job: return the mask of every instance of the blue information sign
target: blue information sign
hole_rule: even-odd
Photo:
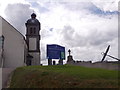
[[[47,45],[47,58],[50,59],[60,59],[65,60],[65,47],[59,45],[53,44],[49,45]]]

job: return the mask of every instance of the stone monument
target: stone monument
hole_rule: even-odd
[[[69,56],[67,58],[67,63],[74,63],[73,56],[71,54],[71,50],[70,49],[68,50]]]

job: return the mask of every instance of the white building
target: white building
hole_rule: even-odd
[[[26,65],[25,63],[26,63],[27,50],[27,46],[24,36],[9,23],[4,19],[1,16],[0,18],[0,55],[1,53],[0,58],[0,66],[3,68],[14,68]],[[2,47],[3,45],[3,49]]]

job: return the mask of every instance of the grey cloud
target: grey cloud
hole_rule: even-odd
[[[65,26],[64,27],[64,28],[61,33],[61,34],[62,39],[61,37],[62,40],[60,41],[64,41],[64,44],[70,47],[71,46],[76,47],[85,46],[87,44],[86,39],[86,37],[83,37],[78,34],[80,33],[76,33],[74,28],[72,26],[68,25],[67,25]]]
[[[118,52],[116,52],[117,48],[116,45],[117,43],[116,38],[118,38],[117,30],[114,28],[108,28],[110,27],[106,28],[110,30],[100,30],[100,28],[95,29],[93,30],[89,30],[89,32],[87,36],[83,36],[84,34],[83,32],[83,35],[81,35],[78,33],[76,31],[72,26],[68,25],[66,26],[64,26],[63,30],[60,32],[62,32],[61,35],[62,39],[61,37],[61,43],[63,40],[63,42],[67,49],[71,48],[72,49],[74,53],[71,55],[73,55],[75,59],[80,60],[90,60],[97,61],[101,60],[102,57],[101,52],[105,52],[104,51],[109,44],[111,45],[111,49],[110,51],[114,52],[110,55],[112,55],[116,56]],[[110,58],[109,58],[108,60],[114,60]]]
[[[89,37],[88,35],[88,40],[89,44],[95,46],[99,46],[99,45],[107,43],[113,40],[117,37],[117,33],[116,32],[118,31],[114,30],[108,30],[107,32],[103,32],[99,30],[94,30],[94,32],[90,32]]]
[[[15,29],[16,27],[17,29],[18,30],[22,33],[24,34],[25,32],[25,22],[26,22],[29,17],[30,19],[30,16],[32,12],[31,8],[30,10],[30,5],[26,4],[23,4],[19,3],[17,4],[8,4],[8,5],[5,10],[5,13],[7,17],[6,19],[13,25],[14,25]]]
[[[61,33],[61,39],[60,37],[61,41],[62,42],[66,45],[68,46],[69,45],[70,46],[72,42],[73,44],[74,40],[73,36],[75,32],[73,28],[74,27],[69,26],[71,25],[67,25],[63,27],[63,31],[62,29],[60,35]]]
[[[69,25],[65,26],[64,27],[64,28],[61,33],[62,41],[64,41],[65,45],[70,46],[76,47],[85,46],[86,42],[85,38],[86,40],[86,38],[81,36],[77,33],[75,31],[73,27]]]
[[[96,30],[90,30],[88,35],[86,36],[82,36],[78,34],[80,33],[76,33],[74,29],[70,26],[65,26],[63,30],[61,35],[62,37],[62,41],[65,41],[63,42],[67,44],[65,45],[71,45],[75,47],[87,47],[91,46],[94,47],[103,46],[105,43],[105,45],[109,42],[117,38],[117,33],[116,32],[118,31],[114,30],[108,30],[107,32],[103,32],[99,30],[95,29]]]
[[[75,31],[74,30],[71,26],[67,25],[69,26],[64,26],[64,30],[63,31],[65,32],[62,32],[65,37],[65,39],[70,40],[74,39],[72,38]]]

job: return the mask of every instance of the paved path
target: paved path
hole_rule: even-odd
[[[2,89],[2,68],[0,68],[0,90]]]
[[[2,68],[2,88],[6,88],[7,87],[7,83],[10,75],[13,70],[16,70],[13,68]]]

